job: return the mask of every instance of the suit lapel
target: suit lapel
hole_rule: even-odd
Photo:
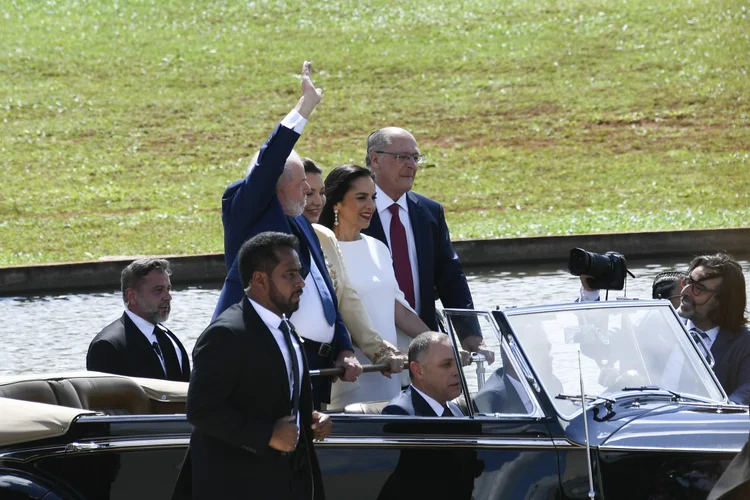
[[[308,273],[311,265],[310,258],[310,251],[308,247],[308,238],[300,224],[295,218],[289,217],[286,218],[291,229],[291,232],[297,236],[299,243],[299,257],[302,265],[306,272]]]
[[[373,214],[370,225],[367,229],[361,232],[367,235],[377,239],[388,247],[388,242],[386,238],[382,224],[378,211],[376,210]]]
[[[181,369],[183,381],[189,381],[190,365],[189,358],[186,351],[184,347],[175,334],[168,329],[166,329],[166,334],[171,338],[175,345],[179,348],[181,355],[182,362],[181,365]]]
[[[311,256],[325,282],[335,308],[338,303],[336,293],[329,275],[328,271],[319,241],[310,223],[303,216],[299,216],[292,221],[296,224],[299,232],[303,236],[299,239],[306,239],[305,245],[308,251],[308,267],[310,256]],[[300,218],[305,220],[299,220]]]
[[[135,354],[134,358],[138,363],[147,368],[152,378],[166,379],[165,373],[157,354],[144,335],[126,313],[123,313],[122,322],[123,320],[128,345],[134,347]]]
[[[433,250],[434,250],[429,232],[429,226],[425,223],[428,219],[416,195],[410,191],[407,194],[407,202],[409,209],[409,217],[412,228],[416,248],[419,279],[420,285],[420,301],[422,305],[434,302],[434,291],[432,285],[433,281],[430,270],[434,263]]]
[[[414,406],[415,415],[420,416],[438,416],[427,402],[417,391],[410,387],[411,396],[412,402],[413,408]]]
[[[279,346],[271,332],[247,299],[244,297],[241,303],[245,325],[246,333],[254,337],[259,347],[258,352],[267,354],[267,358],[265,362],[268,367],[269,372],[265,380],[279,381],[279,385],[285,396],[284,401],[291,402],[291,397],[289,386],[289,378],[284,359]],[[258,362],[254,358],[251,362]]]
[[[733,338],[733,334],[724,328],[721,328],[718,333],[716,339],[711,346],[710,350],[715,360],[715,366],[721,366],[723,359],[730,350]]]

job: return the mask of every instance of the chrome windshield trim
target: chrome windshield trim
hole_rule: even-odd
[[[455,438],[443,438],[421,437],[400,438],[386,437],[381,438],[363,437],[330,437],[315,443],[315,447],[325,447],[336,448],[343,447],[408,448],[445,448],[454,447],[467,448],[465,447],[492,449],[554,449],[558,443],[549,438],[529,439]],[[562,444],[558,445],[567,446]]]
[[[543,393],[538,380],[533,377],[533,373],[523,359],[518,359],[518,353],[513,351],[510,345],[504,337],[499,326],[491,312],[487,310],[474,310],[466,309],[444,308],[441,313],[445,316],[450,316],[450,314],[455,314],[459,316],[469,316],[473,315],[478,318],[480,314],[487,319],[499,343],[499,349],[505,350],[511,365],[517,374],[524,374],[524,376],[519,378],[519,382],[525,390],[533,409],[529,414],[514,414],[514,416],[522,415],[521,416],[539,419],[545,418],[545,414],[538,399],[537,395]],[[531,374],[535,386],[533,389],[526,376],[527,372]],[[487,415],[476,413],[472,411],[474,417],[486,416],[495,417],[500,414]],[[467,389],[464,394],[468,394],[473,400],[473,396]],[[449,325],[452,329],[450,320],[445,322]]]

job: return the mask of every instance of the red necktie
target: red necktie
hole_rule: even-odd
[[[390,241],[395,275],[400,288],[403,292],[408,302],[415,309],[415,302],[414,287],[405,228],[399,218],[399,205],[395,203],[388,207],[392,215],[390,226]]]

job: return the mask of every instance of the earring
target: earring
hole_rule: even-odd
[[[338,209],[334,209],[334,225],[337,226],[339,225],[338,215],[339,211]]]

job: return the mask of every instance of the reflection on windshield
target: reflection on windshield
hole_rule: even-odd
[[[581,370],[587,395],[608,395],[622,392],[626,388],[655,386],[682,394],[720,401],[721,393],[694,348],[689,342],[681,325],[668,306],[642,306],[575,309],[514,315],[507,317],[542,384],[561,414],[570,415],[580,408],[580,402],[554,398],[559,394],[580,394],[580,387],[577,352],[581,352]]]

